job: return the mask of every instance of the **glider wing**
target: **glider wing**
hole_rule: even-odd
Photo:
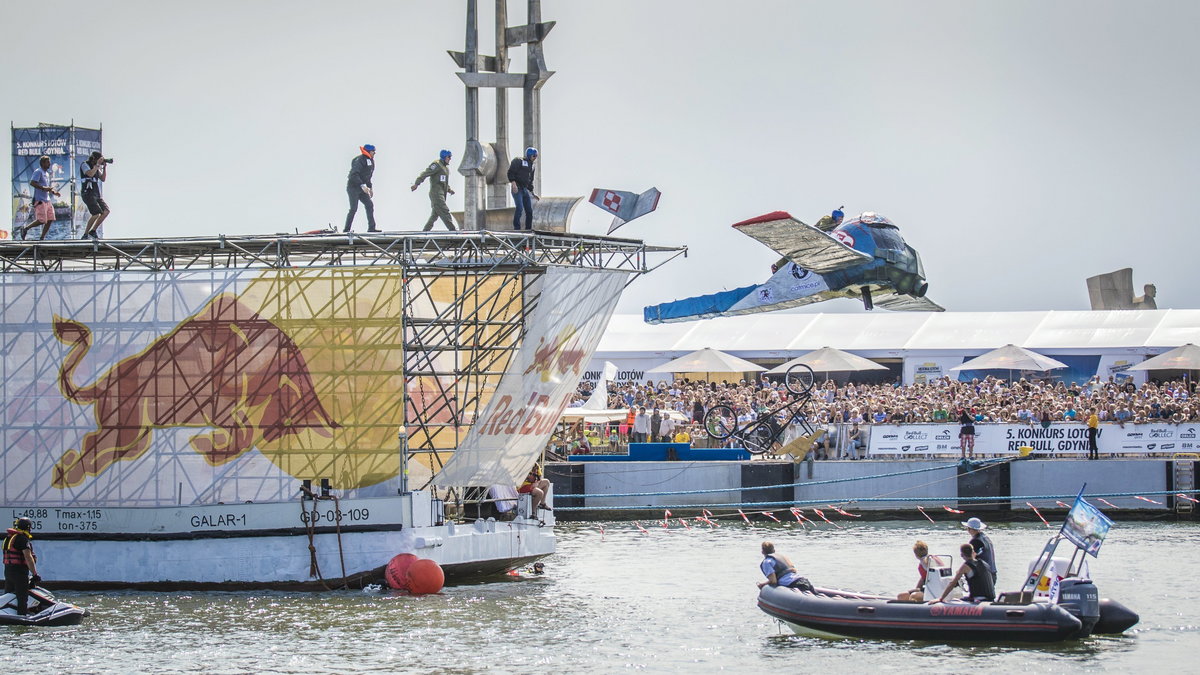
[[[818,273],[825,273],[870,262],[874,257],[847,246],[836,238],[812,226],[797,220],[786,212],[778,211],[734,224],[734,228],[764,244],[803,268]]]

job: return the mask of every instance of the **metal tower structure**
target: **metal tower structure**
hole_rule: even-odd
[[[482,230],[487,222],[486,211],[504,208],[508,203],[507,167],[511,157],[508,150],[508,112],[507,89],[521,89],[523,93],[523,143],[521,147],[541,147],[541,123],[540,94],[542,86],[554,73],[546,68],[542,43],[556,22],[541,22],[541,0],[527,0],[527,24],[507,26],[507,0],[495,0],[495,33],[496,55],[490,56],[480,54],[478,27],[478,0],[467,0],[465,52],[448,52],[463,72],[457,74],[466,87],[466,121],[467,145],[458,171],[465,177],[464,210],[464,229]],[[484,144],[479,139],[479,93],[481,89],[495,89],[495,109],[496,141]],[[508,49],[526,45],[527,60],[526,73],[510,73]],[[541,175],[539,171],[535,176],[535,192],[541,194]]]

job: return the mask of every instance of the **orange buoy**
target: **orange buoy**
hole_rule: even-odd
[[[439,564],[435,561],[428,559],[419,559],[409,566],[407,572],[407,587],[410,593],[417,594],[430,594],[439,592],[444,586],[444,573]]]
[[[385,569],[385,581],[390,588],[400,590],[404,590],[408,588],[408,572],[411,565],[419,560],[417,556],[411,553],[402,553],[392,558],[387,565]]]

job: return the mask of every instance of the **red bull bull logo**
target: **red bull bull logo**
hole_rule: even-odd
[[[54,466],[52,485],[57,488],[75,487],[120,461],[137,459],[151,447],[153,430],[175,427],[201,427],[215,430],[190,437],[189,444],[213,466],[229,462],[263,442],[271,442],[308,429],[328,438],[338,426],[319,401],[306,361],[298,346],[283,330],[229,294],[223,294],[136,355],[123,359],[89,385],[75,385],[73,373],[92,346],[92,332],[85,324],[56,316],[54,322],[55,337],[70,348],[59,371],[59,388],[63,396],[76,404],[91,405],[98,428],[85,434],[78,449],[68,449]]]
[[[573,340],[577,333],[577,328],[571,324],[565,328],[553,339],[548,344],[544,337],[539,338],[539,342],[530,365],[524,372],[525,376],[535,372],[539,373],[541,383],[549,382],[554,375],[564,375],[570,372],[581,373],[583,359],[586,355],[585,351],[578,348],[578,340]]]

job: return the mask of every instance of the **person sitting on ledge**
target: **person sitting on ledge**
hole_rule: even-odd
[[[523,483],[517,490],[519,494],[530,494],[532,499],[531,506],[531,517],[537,514],[540,508],[552,512],[553,508],[544,503],[551,482],[541,476],[540,467],[535,463]]]

